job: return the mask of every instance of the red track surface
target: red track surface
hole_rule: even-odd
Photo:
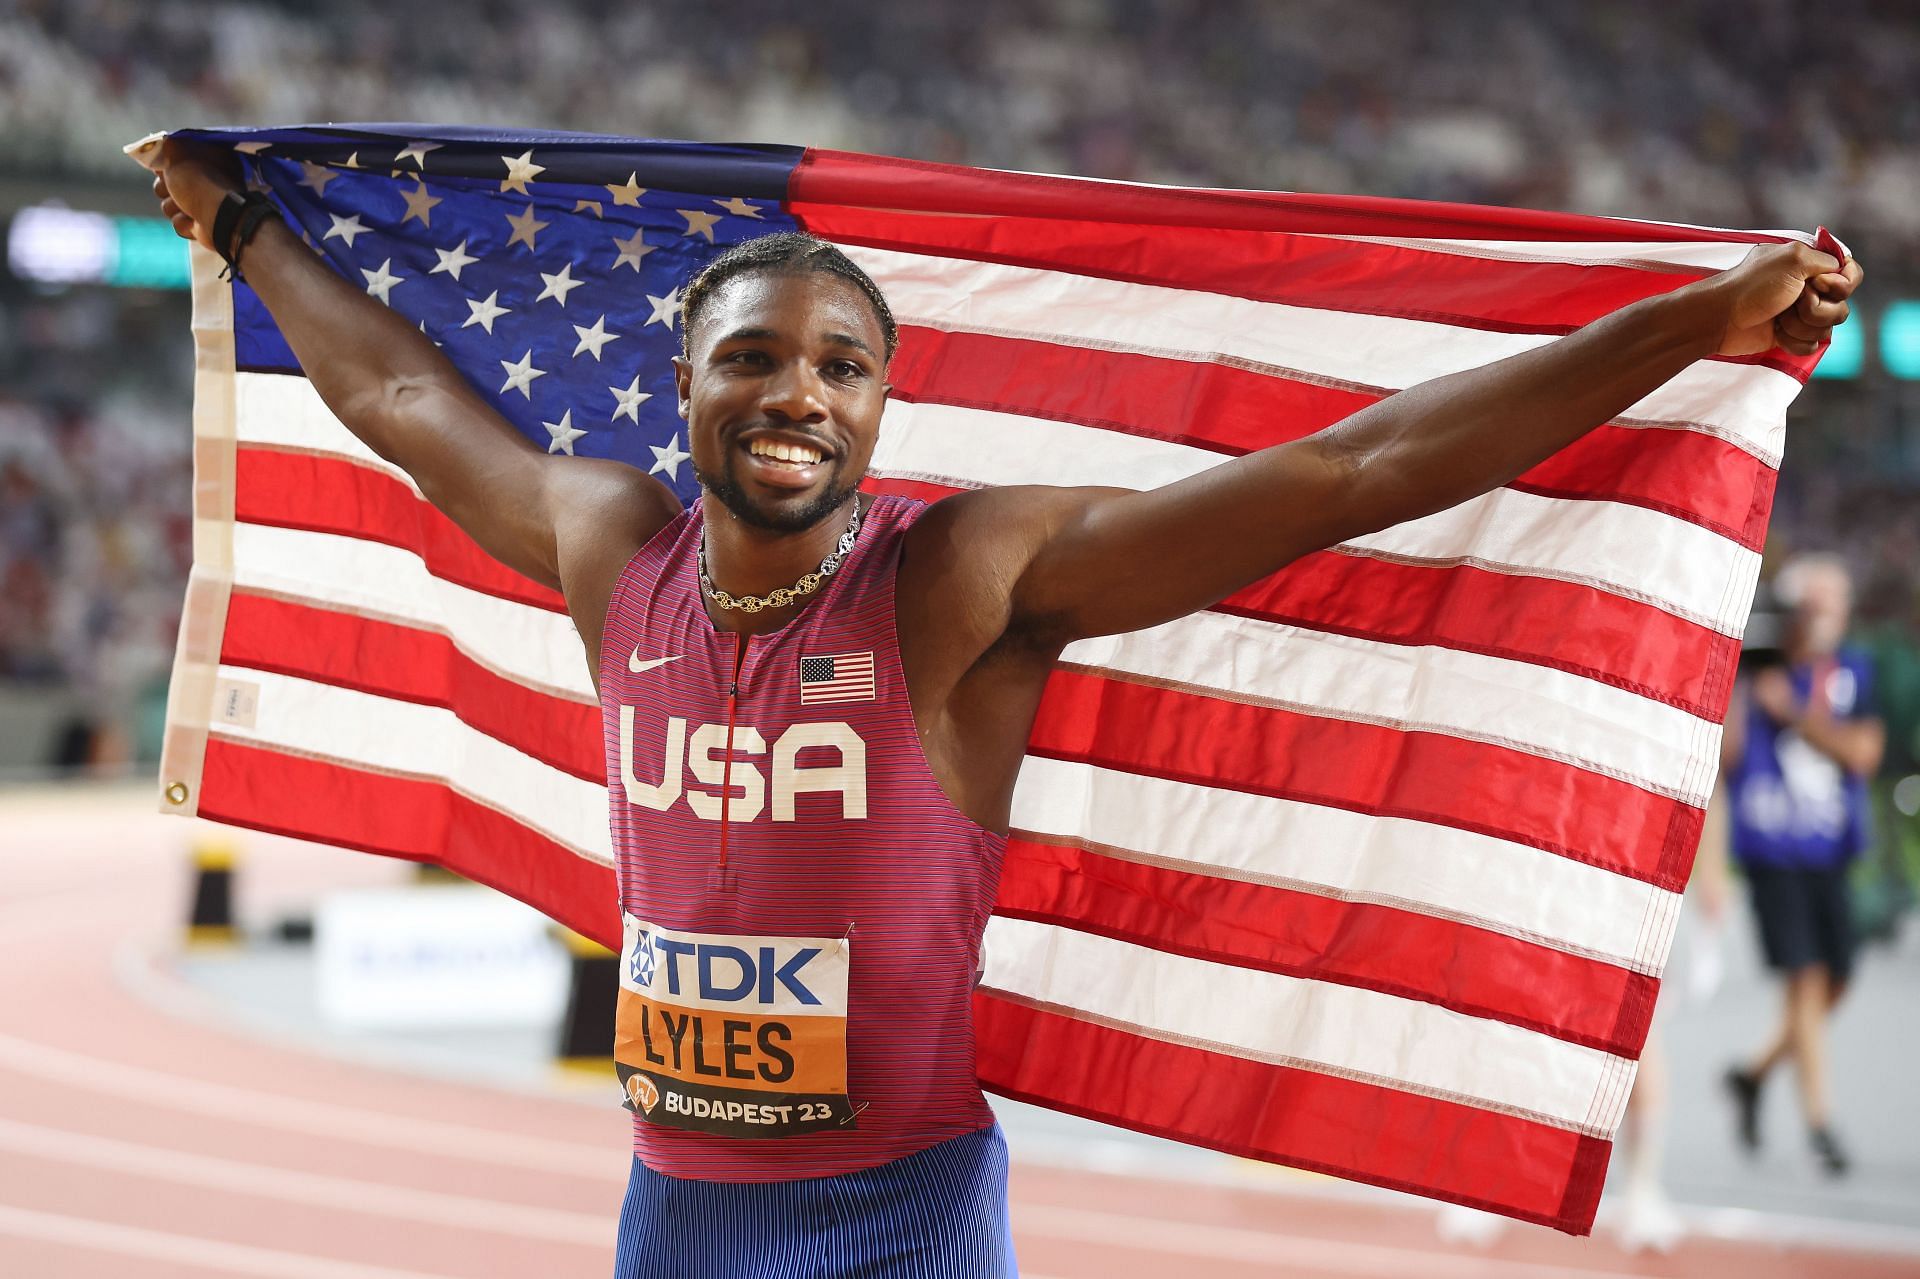
[[[606,1276],[628,1152],[624,1112],[342,1063],[211,1024],[135,994],[123,977],[128,964],[164,973],[185,909],[187,824],[145,815],[137,797],[39,794],[0,798],[0,1088],[0,1273],[21,1279],[238,1275],[293,1279],[489,1279],[496,1276]],[[1667,1258],[1629,1258],[1603,1239],[1580,1241],[1517,1227],[1486,1252],[1439,1245],[1429,1211],[1316,1193],[1281,1175],[1271,1190],[1117,1176],[1015,1163],[1013,1217],[1024,1272],[1035,1279],[1127,1279],[1135,1275],[1426,1277],[1433,1279],[1609,1279],[1613,1276],[1847,1276],[1851,1279],[1920,1275],[1920,1260],[1710,1240],[1691,1240]],[[403,878],[394,864],[243,834],[242,919],[310,898],[320,888]]]

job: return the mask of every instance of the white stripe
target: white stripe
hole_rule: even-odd
[[[220,677],[257,685],[258,701],[254,724],[246,726],[215,721],[213,731],[221,736],[320,755],[334,761],[443,781],[468,796],[510,813],[524,824],[603,865],[613,864],[605,786],[569,775],[508,746],[462,722],[449,710],[391,699],[302,679],[222,664]]]
[[[874,277],[901,323],[1033,338],[1206,361],[1224,357],[1394,391],[1551,343],[1553,336],[1500,333],[1423,321],[1304,308],[1189,290],[1108,280],[1074,274],[848,245],[843,249]],[[1702,360],[1618,415],[1628,419],[1694,425],[1729,439],[1762,458],[1779,459],[1785,409],[1802,387],[1793,377],[1762,366]]]
[[[1201,611],[1146,630],[1073,642],[1061,660],[1208,689],[1235,700],[1268,699],[1312,713],[1495,743],[1599,771],[1704,807],[1720,737],[1719,726],[1668,705],[1604,683],[1542,666],[1448,648],[1391,644],[1221,613]]]
[[[1047,924],[994,916],[986,927],[984,987],[1035,1001],[1076,1009],[1168,1039],[1263,1060],[1352,1075],[1458,1101],[1524,1114],[1591,1135],[1610,1138],[1622,1113],[1635,1068],[1630,1060],[1520,1028],[1368,990],[1198,960]]]
[[[1220,874],[1385,904],[1464,922],[1658,975],[1664,965],[1680,897],[1639,880],[1492,836],[1431,824],[1121,772],[1080,763],[1028,757],[1013,796],[1011,824],[1043,836],[1085,839],[1203,874]]]
[[[234,581],[237,588],[267,591],[376,615],[449,634],[466,654],[497,672],[546,691],[559,690],[583,702],[595,702],[581,639],[569,616],[476,591],[433,575],[419,555],[400,547],[345,535],[240,523],[234,526]]]
[[[418,486],[398,467],[381,458],[340,423],[305,376],[242,371],[235,375],[237,438],[242,443],[264,444],[337,455],[368,465],[398,480],[418,496]]]
[[[1667,514],[1618,502],[1551,499],[1511,489],[1498,489],[1439,513],[1354,540],[1346,546],[1430,561],[1472,560],[1502,570],[1583,583],[1646,602],[1735,636],[1741,634],[1759,565],[1759,555],[1712,531]],[[1220,455],[1202,449],[1064,422],[947,406],[894,400],[888,404],[872,463],[875,473],[974,487],[1011,484],[1112,485],[1145,490],[1170,484],[1223,463]]]
[[[1748,242],[1720,241],[1679,242],[1622,240],[1585,242],[1465,239],[1347,235],[1315,235],[1308,238],[1333,239],[1496,260],[1618,266],[1643,269],[1649,264],[1719,271],[1738,265],[1759,244]],[[1804,232],[1760,232],[1812,243]]]

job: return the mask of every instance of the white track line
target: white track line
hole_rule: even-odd
[[[631,1155],[617,1144],[604,1147],[532,1137],[321,1102],[201,1080],[83,1054],[0,1034],[0,1067],[59,1084],[109,1094],[119,1099],[336,1139],[430,1155],[553,1172],[603,1181],[610,1176],[624,1177]]]
[[[480,1230],[526,1238],[598,1247],[610,1245],[615,1229],[610,1217],[412,1188],[403,1185],[318,1174],[103,1137],[76,1131],[0,1119],[0,1150],[80,1166],[235,1194],[259,1196],[318,1208],[335,1209],[469,1231]]]
[[[358,1263],[127,1226],[104,1220],[66,1216],[0,1204],[0,1234],[145,1259],[174,1262],[205,1270],[252,1276],[258,1279],[457,1279],[448,1275]]]

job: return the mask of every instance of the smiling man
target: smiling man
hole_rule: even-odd
[[[1012,1275],[1004,1143],[974,1079],[970,997],[1006,840],[1011,793],[1043,687],[1070,641],[1147,627],[1199,610],[1309,552],[1442,509],[1504,484],[1708,355],[1812,350],[1844,316],[1860,270],[1796,243],[1756,249],[1741,267],[1633,305],[1546,346],[1395,394],[1319,434],[1237,458],[1160,490],[1005,487],[926,504],[858,493],[879,433],[897,329],[875,284],[831,245],[792,233],[743,244],[714,260],[688,288],[676,388],[704,495],[687,510],[657,481],[622,463],[547,455],[518,434],[410,324],[337,276],[273,216],[244,207],[223,156],[168,142],[154,187],[178,232],[236,259],[333,413],[499,560],[564,594],[600,694],[624,937],[616,1060],[634,1121],[636,1154],[620,1229],[619,1276]]]

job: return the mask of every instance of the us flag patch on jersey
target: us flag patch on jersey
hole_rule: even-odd
[[[800,704],[805,705],[870,700],[876,697],[874,654],[870,651],[827,656],[802,656],[800,660]]]

